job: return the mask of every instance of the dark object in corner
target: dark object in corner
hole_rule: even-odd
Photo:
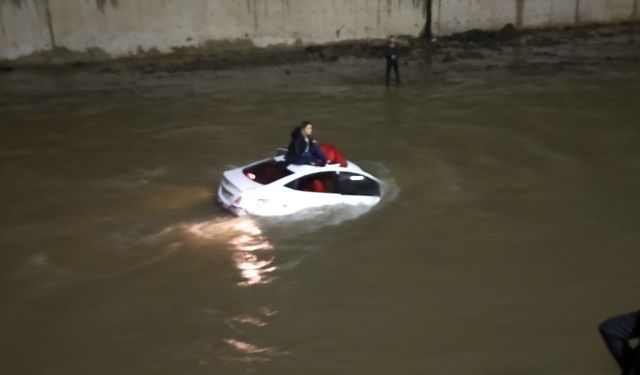
[[[608,319],[600,324],[599,330],[610,352],[622,370],[622,375],[640,375],[640,346],[636,345],[633,348],[630,344],[631,340],[640,338],[640,311],[628,313],[616,316]]]

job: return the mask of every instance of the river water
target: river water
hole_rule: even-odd
[[[636,65],[530,72],[502,70],[423,75],[419,67],[404,67],[405,83],[399,87],[381,85],[380,64],[354,61],[334,64],[151,75],[16,72],[0,76],[1,214],[0,219],[0,366],[3,374],[559,374],[618,373],[597,332],[597,324],[608,316],[639,308],[640,218],[640,73]],[[314,122],[316,136],[385,181],[384,202],[368,212],[344,208],[306,216],[272,220],[232,217],[215,203],[215,191],[223,170],[271,155],[274,148],[287,145],[290,129],[305,118]]]

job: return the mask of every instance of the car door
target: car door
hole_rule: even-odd
[[[285,188],[289,189],[287,196],[288,206],[295,210],[342,203],[342,199],[338,189],[337,174],[334,172],[321,172],[307,175],[293,181],[285,185]]]
[[[356,205],[359,204],[372,205],[377,203],[380,199],[381,192],[380,188],[380,184],[376,181],[366,176],[357,173],[349,172],[340,172],[338,175],[339,189],[344,203]]]

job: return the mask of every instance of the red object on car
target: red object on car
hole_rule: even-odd
[[[347,164],[345,159],[336,146],[331,144],[327,144],[321,143],[319,146],[326,156],[328,160],[328,163],[338,163],[342,167],[346,167]]]

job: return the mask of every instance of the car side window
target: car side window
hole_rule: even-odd
[[[374,196],[380,196],[380,188],[378,182],[365,176],[359,174],[347,172],[343,172],[339,174],[340,193],[344,195],[351,195]]]
[[[320,193],[338,193],[338,190],[336,180],[337,175],[333,172],[326,172],[322,173],[318,173],[302,177],[287,184],[285,186],[295,190]]]

